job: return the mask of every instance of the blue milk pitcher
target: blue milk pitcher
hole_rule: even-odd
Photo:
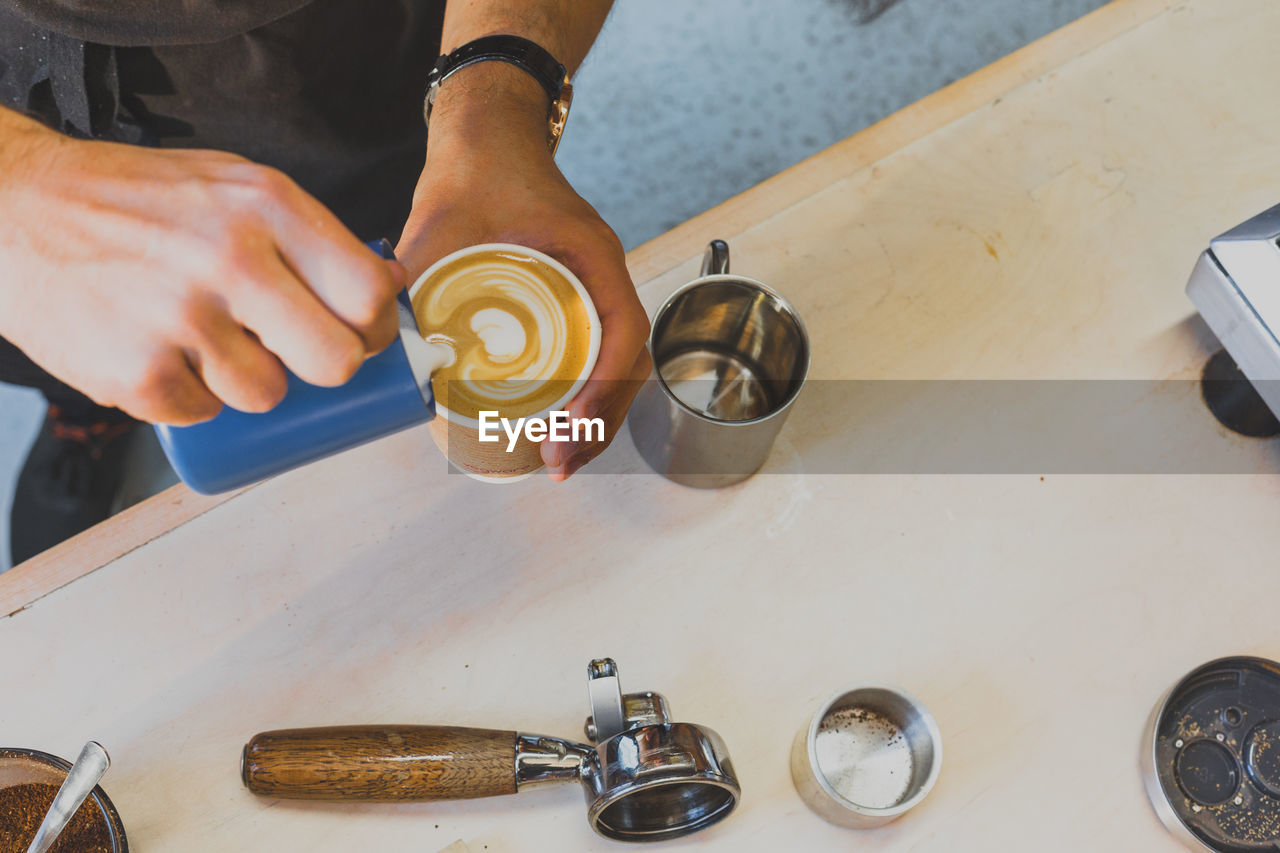
[[[212,494],[236,489],[432,419],[436,413],[429,374],[436,355],[420,335],[405,293],[400,295],[400,336],[384,351],[366,360],[350,380],[340,387],[320,387],[304,382],[289,372],[286,397],[267,413],[245,413],[226,406],[213,420],[184,428],[160,424],[155,427],[162,448],[179,478],[197,493]],[[394,259],[391,244],[384,239],[368,246],[385,259]]]

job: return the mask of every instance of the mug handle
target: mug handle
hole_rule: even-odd
[[[700,277],[706,277],[712,275],[723,275],[729,273],[730,258],[728,245],[724,240],[716,239],[711,241],[706,250],[702,264]]]

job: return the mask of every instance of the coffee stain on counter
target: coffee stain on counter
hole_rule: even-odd
[[[957,223],[956,227],[976,237],[983,245],[987,254],[999,264],[1001,257],[996,244],[1005,242],[1002,234],[998,231],[989,236],[984,234],[972,227],[961,223]]]

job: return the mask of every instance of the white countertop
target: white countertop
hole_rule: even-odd
[[[236,769],[241,744],[260,729],[348,723],[448,723],[578,737],[586,710],[585,665],[593,656],[615,657],[626,689],[664,692],[678,718],[711,726],[725,738],[742,781],[743,803],[728,821],[665,849],[927,851],[1177,851],[1147,805],[1138,774],[1139,736],[1159,695],[1187,670],[1220,654],[1280,655],[1277,445],[1229,437],[1188,392],[1181,423],[1160,422],[1150,436],[1173,454],[1223,441],[1256,462],[1257,475],[827,476],[805,465],[823,439],[858,429],[801,400],[763,475],[726,491],[690,491],[648,474],[624,434],[609,452],[612,474],[493,487],[452,476],[420,428],[259,485],[134,548],[109,529],[97,563],[92,540],[62,554],[94,570],[0,621],[0,745],[32,746],[72,757],[86,738],[100,739],[115,759],[106,782],[137,850],[436,851],[461,837],[476,851],[620,850],[588,832],[581,791],[565,788],[455,804],[385,805],[300,804],[256,799],[242,789]],[[1280,199],[1280,114],[1266,96],[1280,73],[1280,7],[1265,0],[1123,0],[642,248],[630,258],[648,307],[695,273],[697,246],[714,236],[730,239],[735,270],[773,284],[799,306],[814,340],[813,378],[1191,378],[1214,347],[1181,290],[1207,239]],[[896,683],[921,697],[937,717],[946,746],[939,785],[920,808],[885,829],[860,834],[824,824],[794,794],[787,765],[791,739],[820,701],[837,688],[866,680]]]

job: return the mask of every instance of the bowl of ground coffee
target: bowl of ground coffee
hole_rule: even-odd
[[[0,747],[0,853],[26,853],[71,765],[58,757],[34,750]],[[128,845],[120,818],[114,806],[101,787],[96,787],[77,812],[51,849],[50,853],[128,853]]]

